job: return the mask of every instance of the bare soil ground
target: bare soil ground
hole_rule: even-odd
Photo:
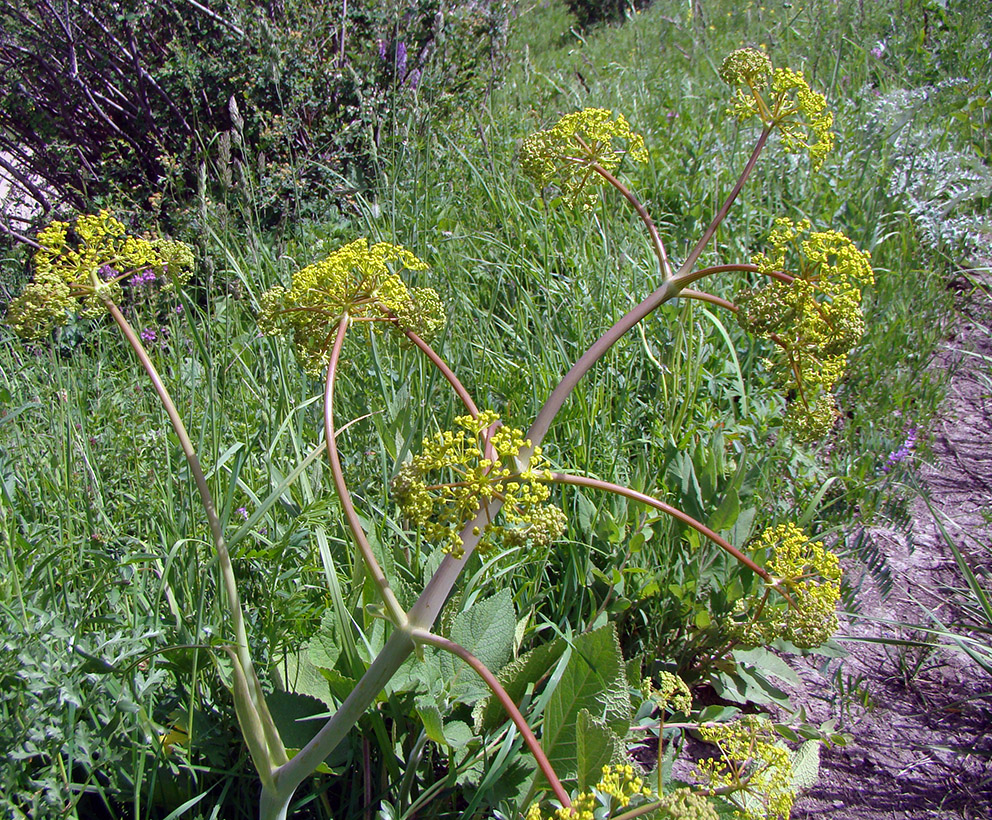
[[[796,804],[793,820],[914,820],[928,818],[977,820],[992,818],[992,679],[972,660],[958,651],[889,646],[850,640],[842,642],[852,655],[844,661],[839,678],[848,691],[846,697],[811,664],[802,670],[805,692],[796,694],[817,721],[840,716],[854,743],[823,750],[820,782]],[[913,504],[911,533],[875,529],[871,537],[884,552],[897,582],[884,600],[866,579],[860,617],[848,617],[841,630],[849,636],[919,638],[925,634],[879,621],[929,625],[927,609],[949,625],[960,617],[950,600],[964,585],[937,519],[977,571],[992,573],[988,554],[979,546],[992,544],[992,366],[974,354],[992,357],[992,295],[989,278],[976,287],[973,277],[953,282],[960,292],[958,317],[933,366],[950,369],[950,388],[944,411],[931,433],[932,458],[917,469],[918,479],[931,504],[920,498]]]

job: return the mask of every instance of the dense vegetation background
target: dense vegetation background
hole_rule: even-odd
[[[5,211],[0,308],[29,277],[32,230],[50,218],[109,206],[136,232],[165,232],[197,246],[198,278],[181,297],[133,287],[127,303],[197,440],[230,532],[256,657],[284,687],[291,656],[317,634],[335,633],[342,687],[362,669],[383,637],[319,458],[319,385],[302,375],[285,346],[257,334],[258,294],[358,235],[402,244],[431,264],[418,283],[438,288],[450,316],[441,350],[480,400],[512,420],[528,420],[576,354],[647,290],[654,273],[635,218],[608,196],[593,217],[546,208],[516,167],[519,139],[570,111],[591,106],[620,110],[646,139],[651,160],[628,177],[654,214],[676,259],[694,242],[750,151],[750,138],[726,114],[728,92],[715,71],[730,49],[761,44],[778,64],[800,67],[836,110],[837,151],[819,175],[777,150],[767,156],[707,262],[747,261],[781,214],[842,230],[872,255],[878,281],[869,298],[867,335],[842,387],[843,420],[823,444],[800,449],[781,433],[782,404],[760,362],[768,351],[722,315],[686,303],[665,308],[611,355],[574,396],[546,444],[551,459],[664,497],[743,544],[767,522],[799,520],[885,588],[888,570],[865,525],[903,516],[899,482],[939,403],[941,380],[925,368],[946,316],[948,271],[988,247],[991,16],[988,4],[916,0],[742,3],[658,0],[646,8],[594,3],[154,3],[2,3],[0,141],[4,169],[41,209],[35,216]],[[211,643],[226,631],[207,540],[179,451],[129,354],[107,324],[79,318],[40,345],[24,346],[0,327],[0,642],[0,805],[7,816],[252,816],[256,787]],[[719,642],[728,562],[679,527],[620,502],[571,493],[567,539],[545,555],[510,554],[480,562],[455,607],[500,589],[513,596],[521,650],[611,619],[640,674],[668,668],[727,692],[720,670],[698,665]],[[412,690],[396,686],[338,751],[299,804],[313,816],[514,816],[517,780],[505,733],[428,743]],[[416,588],[437,557],[400,525],[387,491],[396,466],[423,435],[448,425],[458,410],[443,386],[416,358],[375,348],[350,359],[337,413],[355,421],[343,443],[349,479],[404,596]],[[471,710],[453,703],[451,715],[468,728]],[[847,588],[844,603],[856,609],[859,590]]]

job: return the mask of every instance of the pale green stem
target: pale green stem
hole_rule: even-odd
[[[325,386],[324,411],[325,442],[334,484],[346,519],[357,546],[385,605],[388,616],[395,625],[403,629],[407,623],[407,615],[395,596],[384,573],[378,563],[353,504],[345,481],[337,447],[333,413],[334,390],[338,365],[349,322],[348,314],[344,314],[337,327],[328,365]]]
[[[217,556],[235,637],[235,658],[244,673],[248,708],[254,709],[256,714],[243,717],[253,726],[260,726],[264,734],[265,759],[255,759],[255,764],[263,778],[277,766],[287,762],[286,752],[266,704],[263,692],[250,656],[242,608],[232,564],[223,533],[223,529],[201,465],[185,426],[165,385],[137,335],[114,302],[106,300],[106,306],[146,372],[178,438],[205,511]],[[257,737],[253,742],[253,760],[262,749]]]
[[[385,645],[337,711],[302,750],[274,773],[275,791],[273,799],[277,796],[287,804],[296,788],[303,782],[345,737],[413,650],[415,645],[408,632],[415,627],[430,629],[444,605],[462,569],[481,537],[481,529],[500,509],[502,502],[492,501],[484,505],[475,518],[466,524],[461,533],[464,555],[459,560],[447,555],[408,614],[409,622],[407,629],[393,631]]]
[[[411,635],[415,641],[437,647],[457,656],[470,666],[484,681],[498,700],[517,728],[532,754],[560,804],[565,807],[571,807],[570,797],[564,789],[553,767],[544,752],[539,742],[520,711],[498,679],[486,665],[468,650],[455,642],[422,629],[412,628]]]

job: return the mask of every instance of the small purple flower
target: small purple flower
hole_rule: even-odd
[[[237,508],[235,512],[240,515],[243,520],[247,520],[249,516],[248,512],[245,506]]]
[[[399,41],[396,46],[395,68],[397,77],[402,78],[405,76],[407,63],[407,47],[404,41]]]
[[[381,38],[377,40],[377,42],[379,59],[385,62],[387,54],[387,48],[386,41]]]
[[[150,269],[146,269],[146,270],[133,276],[130,280],[131,287],[136,287],[149,286],[154,283],[155,283],[157,278],[154,272]]]
[[[883,473],[889,473],[895,465],[900,463],[909,458],[915,449],[917,441],[917,432],[916,428],[911,427],[908,431],[905,439],[898,449],[890,453],[885,464],[881,469]]]
[[[174,311],[177,316],[181,316],[184,312],[184,308],[182,304],[179,304],[175,306]]]
[[[885,53],[886,49],[885,44],[880,41],[868,52],[872,57],[878,60],[882,58]]]
[[[421,73],[420,69],[413,69],[410,73],[407,81],[409,86],[412,90],[416,90],[419,84],[421,77]]]
[[[98,276],[104,281],[109,281],[115,278],[119,275],[118,271],[110,265],[103,265],[98,270]]]
[[[141,331],[140,336],[141,340],[147,344],[154,343],[157,339],[157,333],[155,329],[151,328],[147,328]]]

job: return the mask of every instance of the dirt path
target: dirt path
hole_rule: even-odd
[[[919,818],[992,819],[992,696],[992,679],[962,653],[846,641],[851,657],[845,660],[839,677],[850,696],[846,699],[813,668],[804,670],[805,699],[816,720],[843,716],[845,729],[855,737],[852,746],[824,750],[820,782],[793,810],[793,820],[828,817],[834,820],[915,820]],[[863,601],[862,615],[907,623],[928,623],[924,606],[948,624],[958,616],[947,599],[963,583],[932,510],[975,569],[992,570],[988,556],[973,538],[988,546],[992,541],[992,366],[974,355],[992,356],[992,293],[960,279],[960,311],[952,334],[938,353],[934,366],[949,368],[952,376],[944,412],[931,433],[933,459],[918,470],[919,481],[932,500],[929,507],[921,498],[912,505],[912,533],[873,530],[873,540],[886,555],[896,581],[891,594],[883,600],[871,591]],[[842,631],[859,636],[922,638],[922,634],[863,618],[849,618]]]

